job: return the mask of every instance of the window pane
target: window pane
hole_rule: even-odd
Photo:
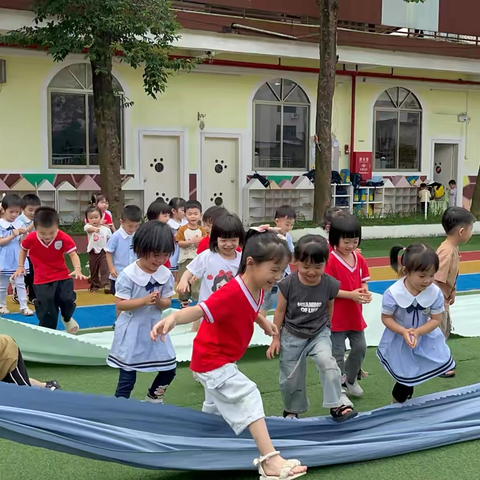
[[[421,131],[420,112],[400,112],[400,126],[399,149],[399,170],[419,170],[420,166],[420,143]]]
[[[402,106],[402,104],[406,98],[410,93],[409,90],[402,88],[399,89],[399,94],[398,105],[401,106]]]
[[[395,106],[392,102],[392,101],[387,92],[383,92],[379,97],[375,105],[377,107],[383,107],[394,108]]]
[[[305,93],[301,88],[301,87],[294,83],[289,80],[284,80],[284,101],[288,103],[298,103],[309,104],[308,98]]]
[[[395,106],[398,106],[398,92],[399,88],[395,87],[387,90],[388,95],[390,96],[392,101]]]
[[[89,95],[88,98],[89,106],[88,104],[89,112],[89,165],[98,165],[98,147],[96,131],[96,123],[94,111],[94,106],[93,95]],[[116,104],[116,115],[117,135],[119,136],[120,144],[122,141],[121,120],[122,110],[121,103],[121,99],[118,95],[116,98],[115,96]]]
[[[277,129],[281,129],[281,113],[276,105],[267,105],[257,104],[255,107],[255,129],[254,140],[255,156],[254,165],[256,169],[280,168],[281,143],[277,136]]]
[[[284,111],[283,118],[283,159],[282,168],[301,169],[308,167],[307,156],[308,152],[307,148],[308,142],[308,107],[294,107],[294,113]]]
[[[282,80],[280,79],[275,79],[275,80],[268,82],[271,88],[275,94],[278,98],[278,100],[281,100],[282,98]]]
[[[67,67],[71,72],[76,79],[77,79],[84,89],[88,87],[86,78],[87,64],[83,63],[79,64],[74,64]]]
[[[266,82],[257,92],[254,98],[254,100],[278,102],[279,100],[272,91],[268,84]]]
[[[390,169],[396,169],[396,151],[397,143],[398,121],[398,116],[397,112],[381,111],[377,111],[376,114],[375,147],[375,169],[381,170]]]
[[[50,83],[49,87],[65,88],[74,89],[83,89],[82,85],[77,81],[67,68],[65,68],[58,72],[55,76]]]
[[[413,94],[410,94],[403,105],[402,104],[402,109],[408,109],[421,110],[421,106],[416,98]]]
[[[85,106],[85,95],[78,94],[51,93],[51,134],[52,156],[52,165],[86,165],[86,129]]]

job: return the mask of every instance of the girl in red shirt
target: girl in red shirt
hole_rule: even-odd
[[[113,232],[115,232],[115,228],[114,226],[111,212],[108,209],[109,203],[105,195],[101,194],[93,194],[91,200],[91,206],[98,207],[102,214],[102,224],[108,227]]]
[[[194,373],[194,378],[205,387],[204,412],[221,415],[237,435],[248,428],[260,452],[260,457],[253,462],[258,468],[261,479],[294,479],[305,475],[307,468],[302,466],[298,460],[284,460],[274,448],[266,425],[261,396],[256,384],[239,371],[236,363],[244,354],[251,340],[256,322],[270,337],[278,333],[275,325],[258,314],[264,298],[264,289],[270,290],[283,277],[285,269],[291,258],[290,250],[285,240],[275,232],[251,230],[248,234],[237,277],[215,292],[206,300],[193,307],[182,309],[157,323],[152,329],[151,338],[156,342],[159,335],[163,339],[176,325],[192,323],[203,318],[200,328],[194,341],[190,368]]]
[[[357,217],[350,214],[343,214],[334,217],[330,226],[329,237],[329,242],[333,250],[324,272],[340,281],[340,288],[344,293],[335,299],[331,325],[332,352],[342,372],[343,378],[343,385],[348,394],[357,397],[363,396],[363,390],[356,380],[366,353],[366,344],[364,330],[367,326],[363,318],[362,304],[371,302],[371,297],[368,293],[367,282],[370,278],[367,263],[357,250],[361,242],[361,225]],[[345,362],[345,341],[348,337],[352,349]]]

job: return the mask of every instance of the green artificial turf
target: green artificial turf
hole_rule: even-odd
[[[243,472],[202,473],[196,472],[166,472],[137,469],[117,464],[90,460],[78,457],[0,440],[0,480],[36,480],[40,479],[57,480],[133,480],[192,480],[259,479],[255,473]],[[347,478],[385,480],[419,479],[423,480],[472,479],[479,478],[480,465],[479,440],[402,456],[349,465],[347,455],[344,465],[312,469],[306,479],[330,480]],[[118,371],[107,367],[75,367],[34,364],[28,364],[30,375],[40,380],[55,378],[59,380],[65,390],[110,395],[115,390]],[[416,396],[479,382],[478,367],[480,356],[480,339],[453,338],[449,343],[458,364],[457,377],[453,379],[435,379],[417,387]],[[283,410],[278,387],[278,362],[265,360],[265,347],[248,350],[239,364],[242,371],[258,384],[262,394],[267,415],[280,415]],[[375,355],[375,349],[369,349],[363,368],[371,374],[361,382],[365,392],[364,398],[355,401],[355,406],[360,411],[366,411],[386,405],[391,401],[390,392],[394,382],[380,365]],[[194,381],[186,365],[179,366],[177,377],[167,394],[167,403],[200,409],[203,399],[203,388]],[[313,362],[308,363],[308,384],[311,406],[308,416],[323,415],[328,413],[321,405],[321,390]],[[155,374],[139,374],[133,397],[141,399]]]

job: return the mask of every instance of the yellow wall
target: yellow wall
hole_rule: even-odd
[[[209,130],[221,129],[238,130],[249,133],[252,122],[251,98],[256,88],[265,80],[281,76],[292,79],[301,85],[312,100],[312,133],[315,126],[315,103],[317,80],[315,75],[274,72],[229,70],[230,76],[214,73],[195,73],[175,75],[170,80],[165,94],[157,102],[143,93],[141,71],[135,71],[125,65],[119,64],[114,67],[129,98],[136,104],[127,110],[127,172],[134,172],[137,130],[152,128],[185,128],[189,139],[188,166],[194,172],[198,167],[198,131],[197,111],[206,114],[205,122]],[[0,171],[22,173],[45,172],[47,163],[46,148],[48,141],[44,134],[47,119],[45,87],[57,68],[50,57],[24,52],[20,54],[2,54],[7,62],[7,81],[0,92]],[[399,83],[369,79],[364,83],[359,78],[357,90],[355,147],[357,151],[372,151],[373,104],[382,91],[392,86],[405,86],[417,95],[424,109],[424,118],[422,172],[429,174],[432,139],[462,139],[466,141],[463,175],[475,174],[478,168],[480,140],[477,130],[480,123],[480,91],[470,90],[468,94],[468,113],[471,118],[467,139],[465,124],[458,123],[457,115],[467,110],[467,92],[455,87],[415,82]],[[333,130],[339,142],[341,155],[340,164],[342,168],[348,166],[349,158],[344,152],[344,146],[350,144],[350,108],[351,83],[348,77],[338,76],[334,107]],[[435,77],[434,73],[395,70],[395,73]],[[251,162],[251,152],[243,161]],[[311,61],[304,66],[314,66]],[[268,61],[258,57],[256,61]]]

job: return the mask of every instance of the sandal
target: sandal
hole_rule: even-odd
[[[0,307],[0,315],[6,315],[10,314],[10,312],[7,307]]]
[[[302,476],[306,475],[306,472],[290,475],[290,472],[293,468],[301,466],[301,461],[294,459],[287,460],[284,464],[279,475],[277,476],[272,476],[266,475],[262,465],[265,461],[267,461],[271,458],[280,454],[277,450],[264,456],[262,456],[254,460],[253,464],[258,467],[258,471],[260,475],[260,480],[293,480]]]
[[[56,380],[45,381],[45,389],[52,391],[58,390],[62,390],[61,386],[60,385]]]
[[[66,322],[62,317],[62,323],[64,326],[67,332],[68,333],[73,335],[77,333],[79,329],[79,325],[78,324],[73,318],[68,322]]]
[[[330,413],[334,421],[338,422],[339,423],[353,418],[357,416],[359,412],[357,412],[350,407],[345,405],[342,405],[342,406],[335,408],[330,409]]]
[[[448,371],[441,375],[438,376],[441,378],[452,378],[456,376],[456,373],[454,369],[449,371]]]
[[[291,412],[284,411],[283,414],[283,418],[296,419],[300,418],[299,417],[298,414],[294,413],[289,413]],[[292,416],[293,414],[293,418]]]
[[[26,308],[20,310],[20,313],[25,316],[33,316],[34,314],[34,313],[30,308],[26,307]]]

